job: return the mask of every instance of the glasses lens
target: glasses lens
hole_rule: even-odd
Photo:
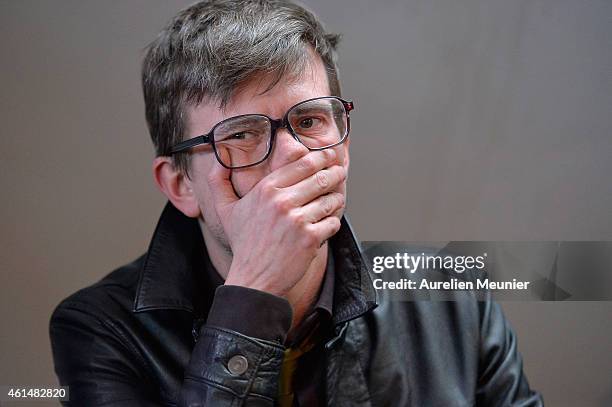
[[[292,130],[298,137],[303,144],[310,148],[324,148],[338,143],[346,136],[348,127],[347,123],[348,119],[346,111],[342,102],[335,98],[323,98],[302,103],[292,108],[287,117]]]
[[[257,115],[251,115],[234,118],[223,122],[215,128],[213,137],[218,156],[225,166],[233,168],[254,164],[264,159],[268,151],[271,137],[271,123],[266,117]]]

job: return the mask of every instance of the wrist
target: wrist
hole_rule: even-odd
[[[236,286],[225,285],[217,288],[213,302],[205,324],[238,332],[249,337],[283,343],[290,328],[294,310],[286,299],[257,290]]]
[[[283,290],[279,287],[275,286],[272,282],[261,279],[253,278],[249,276],[237,275],[237,273],[232,273],[231,268],[225,281],[224,285],[229,286],[237,286],[264,292],[270,294],[280,297],[285,298],[288,290]]]
[[[225,281],[225,285],[230,285],[243,287],[261,291],[281,297],[286,297],[287,290],[283,290],[277,283],[270,270],[260,265],[252,264],[254,262],[239,262],[234,258],[231,264]]]

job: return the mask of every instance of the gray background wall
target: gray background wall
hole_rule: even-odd
[[[609,176],[612,169],[612,2],[556,0],[527,1],[485,0],[335,1],[311,0],[306,3],[323,18],[329,28],[344,34],[340,56],[344,92],[357,106],[353,119],[349,212],[361,240],[612,240],[612,187]],[[165,199],[154,188],[150,170],[153,153],[145,126],[139,81],[139,66],[144,46],[176,11],[190,2],[144,1],[0,1],[0,161],[0,228],[0,317],[0,384],[55,384],[47,332],[49,313],[61,299],[143,253]],[[504,307],[519,336],[519,344],[532,386],[543,391],[549,406],[612,406],[612,327],[609,302],[505,303]]]

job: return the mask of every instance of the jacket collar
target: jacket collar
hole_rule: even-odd
[[[136,291],[133,312],[140,312],[159,309],[172,309],[198,313],[211,302],[214,291],[210,281],[202,280],[202,266],[210,262],[205,247],[200,227],[196,219],[188,218],[168,202],[162,213],[144,259]],[[341,230],[329,240],[335,262],[334,283],[333,314],[334,323],[339,324],[358,317],[376,306],[376,294],[373,288],[367,264],[348,219],[344,216],[341,221]],[[195,298],[195,292],[200,297],[204,296],[209,298]]]

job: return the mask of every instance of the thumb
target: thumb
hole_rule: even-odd
[[[222,166],[219,160],[215,159],[210,172],[208,175],[208,180],[212,195],[213,201],[218,209],[232,204],[240,199],[235,193],[231,179],[231,170]],[[222,160],[226,163],[231,162],[229,155],[226,150],[218,147],[217,152]]]

